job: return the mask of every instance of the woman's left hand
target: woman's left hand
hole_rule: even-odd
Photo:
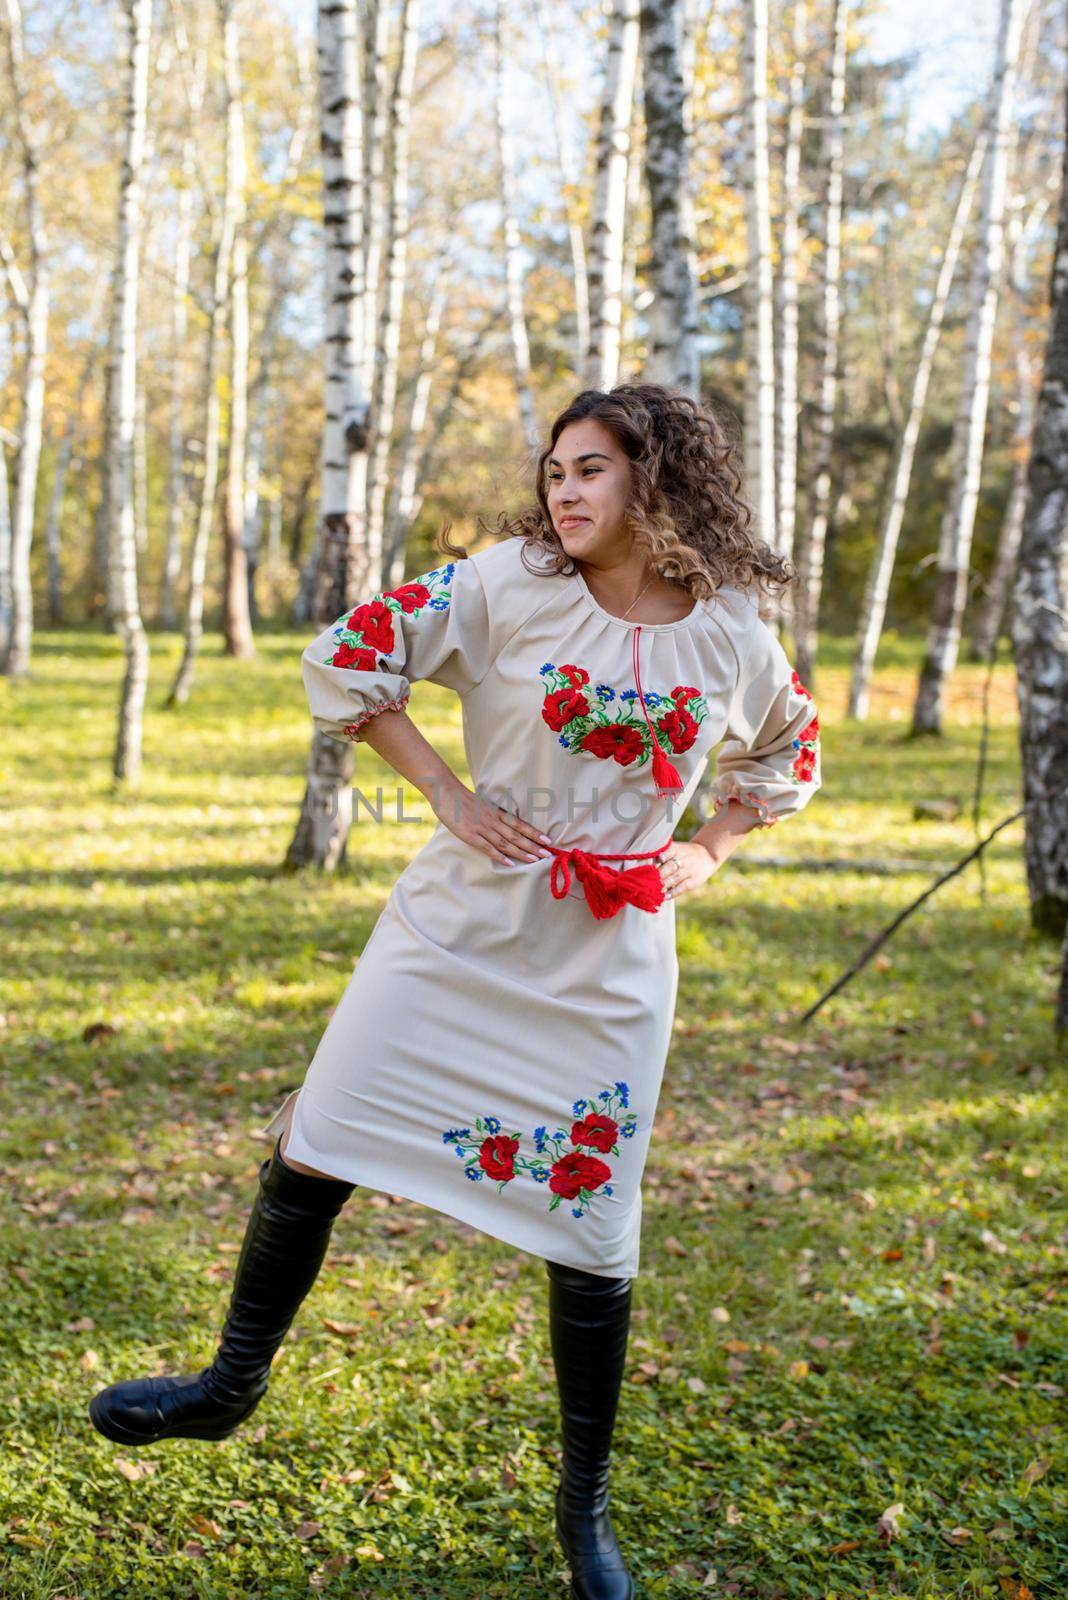
[[[658,860],[665,891],[665,899],[677,897],[702,885],[721,865],[704,846],[688,841],[674,841]]]

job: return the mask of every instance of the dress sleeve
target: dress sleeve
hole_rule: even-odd
[[[710,794],[716,813],[733,800],[753,806],[760,814],[760,826],[766,828],[804,808],[821,784],[818,713],[811,695],[792,666],[773,630],[756,614],[754,606],[747,650],[728,714],[726,737],[720,750]]]
[[[361,731],[375,715],[407,706],[412,682],[423,678],[464,693],[479,682],[491,663],[487,599],[475,562],[469,558],[436,568],[395,589],[377,593],[348,610],[314,639],[302,653],[302,674],[315,728],[337,741],[361,740]]]

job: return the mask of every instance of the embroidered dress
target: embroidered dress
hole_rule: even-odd
[[[617,618],[599,605],[580,573],[552,574],[539,547],[516,536],[358,604],[311,642],[301,660],[314,725],[330,737],[359,741],[372,717],[408,704],[412,683],[422,678],[458,692],[471,785],[491,803],[516,812],[552,840],[553,856],[502,865],[440,824],[398,877],[314,1054],[302,1086],[287,1097],[264,1131],[278,1135],[292,1106],[289,1156],[330,1175],[430,1206],[535,1255],[607,1276],[638,1275],[643,1175],[671,1034],[678,986],[674,899],[665,898],[656,861],[717,746],[713,804],[747,801],[767,828],[802,809],[820,785],[818,716],[811,698],[747,592],[725,587],[675,622],[647,624]]]

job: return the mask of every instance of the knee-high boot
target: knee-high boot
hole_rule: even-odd
[[[572,1571],[572,1600],[633,1600],[634,1586],[620,1550],[608,1511],[608,1481],[612,1435],[624,1369],[634,1280],[601,1276],[548,1261],[550,1337],[559,1393],[563,1443],[561,1480],[556,1491],[556,1531]]]
[[[89,1403],[89,1416],[97,1430],[123,1445],[153,1444],[171,1437],[213,1440],[225,1438],[250,1415],[267,1389],[269,1367],[298,1309],[320,1272],[335,1219],[356,1185],[340,1180],[303,1173],[289,1166],[280,1155],[281,1138],[259,1169],[259,1183],[236,1268],[231,1301],[216,1355],[210,1365],[194,1375],[148,1377],[116,1383],[97,1393]]]

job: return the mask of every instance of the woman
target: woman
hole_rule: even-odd
[[[322,1264],[335,1217],[357,1184],[428,1204],[545,1260],[564,1446],[555,1520],[578,1600],[621,1600],[634,1592],[608,1513],[609,1454],[639,1260],[642,1177],[672,1026],[678,979],[673,904],[717,872],[751,827],[768,827],[804,806],[820,784],[817,713],[751,592],[792,581],[788,564],[751,534],[732,449],[714,415],[678,393],[646,384],[582,393],[557,419],[537,468],[534,505],[498,529],[506,538],[348,610],[303,652],[303,673],[315,726],[330,737],[367,743],[427,797],[440,825],[398,879],[299,1088],[266,1127],[280,1138],[261,1172],[218,1355],[200,1374],[113,1384],[90,1402],[94,1425],[126,1446],[172,1437],[223,1438],[249,1416],[265,1391],[271,1360]],[[411,683],[419,678],[446,685],[461,694],[466,755],[477,793],[460,782],[406,714]],[[725,738],[712,791],[714,817],[685,843],[670,836],[714,749]]]

